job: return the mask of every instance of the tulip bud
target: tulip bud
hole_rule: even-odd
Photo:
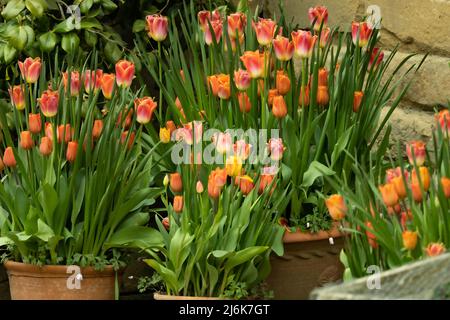
[[[101,87],[103,95],[108,100],[112,98],[113,89],[114,89],[115,80],[115,76],[114,74],[110,74],[106,73],[102,76],[101,81]]]
[[[59,125],[57,131],[57,139],[58,143],[60,143],[64,140],[65,143],[68,143],[72,138],[73,133],[73,129],[71,128],[70,124],[65,124],[67,125]]]
[[[271,42],[273,42],[273,46],[276,58],[281,61],[288,61],[292,58],[294,51],[294,45],[292,41],[290,42],[288,38],[279,35]]]
[[[265,191],[266,187],[267,187],[272,184],[273,180],[274,180],[275,176],[274,174],[261,174],[260,177],[258,189],[258,193],[261,194]],[[272,193],[275,187],[275,183],[274,183],[272,188],[270,191],[270,193]]]
[[[296,57],[304,59],[305,58],[311,58],[314,46],[317,39],[317,35],[312,36],[311,32],[309,31],[298,30],[291,33],[292,39],[294,46],[294,53]]]
[[[376,236],[370,231],[373,231],[373,227],[371,223],[372,222],[366,222],[365,224],[368,229],[366,229],[366,235],[368,239],[369,245],[374,249],[378,248],[378,244],[376,240]]]
[[[132,62],[125,60],[121,60],[116,63],[115,67],[116,75],[116,82],[118,86],[123,87],[130,87],[131,84],[134,77],[135,71],[135,66]]]
[[[240,92],[238,93],[238,97],[239,107],[241,112],[246,113],[250,112],[251,108],[251,102],[246,92]]]
[[[83,76],[84,76],[84,83],[83,83],[86,93],[90,93],[92,89],[95,92],[101,88],[102,81],[103,75],[103,70],[99,69],[98,69],[94,71],[88,70],[86,70]]]
[[[169,129],[162,127],[161,126],[159,133],[160,141],[165,144],[169,143],[171,139],[171,134]]]
[[[8,89],[10,96],[12,105],[14,105],[17,110],[22,110],[25,108],[25,104],[24,91],[22,86],[18,85]]]
[[[228,133],[224,133],[220,132],[220,133],[214,135],[213,137],[213,141],[216,147],[217,152],[221,153],[219,154],[224,154],[231,150],[233,144],[232,143],[232,139],[230,134]]]
[[[285,70],[279,70],[277,71],[276,80],[276,90],[277,88],[279,94],[284,96],[285,95],[288,93],[291,87],[291,83],[289,78],[284,71]]]
[[[12,147],[7,147],[4,152],[3,158],[3,162],[6,167],[10,167],[13,168],[17,165],[14,154]]]
[[[152,100],[154,99],[147,97],[140,99],[139,100],[136,112],[136,121],[141,124],[146,124],[150,122],[152,118],[154,110],[157,108],[157,103]]]
[[[25,150],[30,150],[33,148],[34,144],[30,131],[22,131],[20,134],[20,146]]]
[[[260,53],[257,49],[256,51],[248,51],[244,52],[243,56],[240,58],[244,65],[250,75],[251,78],[255,79],[263,77],[266,72],[265,63],[269,62],[268,61],[264,61],[269,57],[265,57],[264,53]]]
[[[92,131],[92,138],[95,140],[99,139],[101,135],[103,128],[103,121],[100,119],[96,119],[98,120],[94,120],[94,123]]]
[[[356,22],[352,22],[352,41],[356,46],[358,42],[359,47],[363,47],[367,45],[371,34],[372,30],[367,22],[362,22],[360,23]]]
[[[267,102],[269,106],[272,106],[273,104],[274,97],[279,96],[278,90],[276,89],[270,89],[268,93],[268,95]]]
[[[275,117],[280,119],[286,116],[287,114],[287,108],[286,103],[283,96],[279,95],[273,98],[273,101],[272,112]]]
[[[48,156],[52,153],[53,149],[53,145],[52,140],[48,137],[45,136],[41,138],[41,141],[39,149],[40,153],[44,156]]]
[[[252,25],[255,31],[258,43],[262,46],[266,46],[270,45],[275,34],[276,29],[277,25],[276,24],[273,20],[269,19],[258,18],[260,19],[257,23],[253,22]]]
[[[38,98],[38,100],[41,110],[45,117],[53,117],[57,114],[59,99],[59,95],[57,91],[53,91],[49,89],[49,90],[44,91],[40,98]]]
[[[18,62],[22,77],[27,83],[36,83],[39,77],[40,73],[41,65],[41,61],[39,57],[32,59],[34,58],[27,57],[24,62],[18,61],[20,62]]]
[[[234,177],[240,175],[242,170],[242,161],[239,157],[235,156],[231,156],[226,159],[226,171],[228,175]]]
[[[318,71],[318,86],[328,86],[328,73],[327,69],[324,68],[320,68]]]
[[[338,194],[334,194],[329,197],[329,198],[325,200],[325,203],[329,212],[329,213],[333,220],[337,221],[342,220],[345,216],[348,210],[343,197],[342,196]]]
[[[444,194],[446,198],[450,198],[450,179],[446,177],[442,177],[441,179],[441,183]]]
[[[410,165],[414,165],[414,159],[415,157],[416,164],[417,166],[421,166],[424,164],[426,155],[426,147],[424,142],[420,141],[412,141],[406,145],[406,151]]]
[[[124,145],[127,140],[127,136],[128,138],[127,150],[131,150],[132,146],[133,146],[135,137],[135,133],[133,132],[132,131],[129,135],[129,131],[123,131],[121,135],[121,141],[122,145],[123,143]]]
[[[399,201],[399,197],[396,192],[395,187],[393,183],[387,183],[387,184],[379,186],[379,190],[381,194],[382,198],[384,202],[387,207],[391,207],[395,206],[398,202]]]
[[[179,195],[177,195],[174,197],[173,208],[176,213],[181,213],[183,210],[184,203],[183,202],[183,196]]]
[[[418,203],[422,202],[423,198],[422,190],[421,189],[419,183],[415,182],[417,183],[411,183],[411,190],[413,197],[414,201]]]
[[[318,87],[317,96],[317,101],[318,105],[323,106],[327,105],[329,101],[329,97],[328,88],[327,86],[320,86]]]
[[[241,191],[244,195],[248,195],[254,188],[254,185],[253,180],[250,176],[246,175],[244,176],[238,176],[236,177],[237,183],[238,184]]]
[[[40,114],[34,114],[30,113],[28,116],[29,127],[29,131],[34,134],[37,134],[41,132],[42,126],[41,122],[41,118]]]
[[[361,91],[355,91],[354,94],[353,106],[353,110],[356,114],[359,111],[360,107],[363,97],[363,92]]]
[[[164,187],[167,187],[169,183],[169,176],[167,173],[164,177],[163,182]]]
[[[162,219],[162,224],[167,231],[168,229],[169,231],[170,227],[169,217],[166,217]]]
[[[282,158],[284,151],[286,148],[284,147],[282,138],[271,138],[268,143],[268,147],[270,154],[271,159],[274,161],[280,161]]]
[[[67,161],[71,162],[72,163],[75,161],[77,153],[78,146],[78,142],[76,141],[70,141],[68,144],[67,148],[66,157]]]
[[[250,75],[247,71],[240,69],[234,72],[234,81],[236,86],[238,90],[242,91],[246,90],[250,87],[251,81]]]
[[[407,230],[402,233],[403,245],[405,249],[410,250],[414,250],[417,244],[417,232],[409,231]]]
[[[197,181],[196,188],[196,192],[200,194],[201,193],[203,193],[204,189],[203,185],[201,181]]]
[[[301,89],[299,99],[299,106],[308,106],[309,104],[309,86],[301,86]]]
[[[73,96],[78,96],[80,89],[80,76],[78,71],[72,71],[70,75],[70,89],[69,87],[68,80],[69,82],[69,77],[68,72],[63,72],[63,81],[64,87],[66,91],[70,90],[70,95]]]
[[[170,174],[170,187],[173,193],[178,193],[182,192],[183,188],[183,185],[181,175],[177,172]]]
[[[404,199],[407,195],[406,187],[402,176],[400,176],[391,179],[391,182],[394,186],[396,192],[399,198],[400,199]]]
[[[158,42],[164,41],[166,39],[168,32],[168,19],[167,17],[156,14],[152,15],[150,15],[146,16],[146,21],[148,33],[148,36],[154,40]]]
[[[326,7],[324,6],[317,6],[313,8],[309,8],[308,12],[308,16],[311,23],[314,24],[313,27],[315,31],[319,31],[322,24],[322,28],[324,28],[327,26],[328,18],[328,11]]]
[[[427,192],[430,186],[430,176],[429,172],[427,168],[422,166],[423,167],[419,167],[420,183],[421,181],[424,190]],[[411,177],[411,183],[419,185],[419,180],[415,169],[413,169]]]
[[[431,257],[438,256],[442,254],[446,251],[446,249],[443,243],[431,243],[426,247],[425,251],[427,255],[427,256]]]

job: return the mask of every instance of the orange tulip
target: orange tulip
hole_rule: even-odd
[[[414,165],[414,159],[415,157],[416,164],[417,166],[421,166],[424,164],[426,155],[426,146],[424,142],[420,141],[410,141],[406,146],[406,151],[410,165]]]
[[[257,40],[260,45],[262,46],[266,46],[270,45],[275,34],[276,29],[277,25],[276,24],[273,20],[269,19],[267,19],[259,18],[259,22],[252,22],[252,25],[255,31]]]
[[[247,175],[243,176],[237,176],[236,179],[237,184],[238,184],[241,191],[244,195],[247,195],[253,190],[254,186],[253,179]]]
[[[103,121],[100,119],[95,119],[94,122],[92,132],[92,137],[94,140],[98,139],[101,135],[103,128]]]
[[[171,120],[170,120],[166,122],[166,127],[170,132],[171,135],[176,129],[176,126],[174,122]]]
[[[294,45],[292,41],[289,41],[289,39],[285,37],[279,35],[272,41],[276,58],[281,61],[290,61],[294,53]]]
[[[444,137],[450,136],[450,112],[448,109],[444,109],[440,111],[439,112],[439,113],[435,115],[435,119]]]
[[[237,140],[235,144],[233,146],[233,150],[234,154],[241,158],[242,160],[246,160],[249,157],[251,149],[252,146],[249,144],[244,141],[246,140],[241,139],[239,140]]]
[[[166,217],[162,219],[162,224],[167,231],[168,229],[169,231],[170,227],[169,217]]]
[[[405,230],[407,231],[403,231],[402,235],[403,245],[405,249],[410,250],[414,250],[417,244],[417,240],[418,236],[417,237],[417,232],[411,231]]]
[[[217,94],[220,99],[228,100],[230,96],[231,92],[230,85],[230,75],[220,74],[219,74],[217,79],[218,81],[218,85]]]
[[[343,197],[342,196],[338,194],[334,194],[329,197],[329,198],[325,200],[325,203],[329,212],[329,213],[333,220],[337,221],[342,220],[345,216],[348,210]]]
[[[450,198],[450,179],[446,177],[442,177],[440,181],[441,181],[442,188],[446,198]]]
[[[283,96],[279,95],[273,98],[273,101],[272,112],[275,117],[280,119],[286,116],[287,114],[287,106]]]
[[[120,111],[118,116],[116,124],[117,126],[121,126],[126,129],[129,129],[131,125],[133,117],[134,109],[132,108],[130,108],[124,121],[122,123],[122,116],[124,111]],[[137,108],[140,102],[139,101],[141,100],[137,99],[135,101],[135,108]]]
[[[270,89],[268,93],[268,97],[267,102],[269,106],[272,106],[273,104],[273,100],[275,96],[279,96],[278,90],[276,89]]]
[[[400,217],[401,215],[400,219],[401,225],[404,230],[406,230],[407,226],[407,222],[413,220],[413,216],[411,210],[409,210],[401,212]]]
[[[208,22],[221,20],[222,19],[220,13],[221,12],[217,9],[212,12],[205,10],[198,12],[198,19],[200,27],[204,32],[208,27]]]
[[[50,139],[53,141],[53,127],[51,123],[47,122],[45,124],[45,135]]]
[[[218,96],[219,86],[219,80],[218,75],[212,75],[207,77],[207,80],[209,84],[209,88],[210,88],[214,96]],[[182,108],[181,103],[180,101],[180,106],[181,107],[177,106],[178,109]],[[178,97],[177,98],[178,100]]]
[[[404,199],[407,195],[407,193],[405,183],[402,176],[398,177],[392,178],[390,183],[394,185],[395,190],[399,198],[400,199]]]
[[[131,84],[134,77],[135,71],[135,66],[132,62],[125,60],[121,60],[116,63],[115,67],[116,75],[116,82],[118,86],[123,87],[129,87]]]
[[[227,176],[227,174],[226,169],[223,169],[217,168],[211,172],[208,178],[208,193],[211,198],[216,199],[219,197],[223,186],[226,184]]]
[[[7,147],[4,152],[3,158],[3,162],[6,167],[10,167],[13,168],[17,165],[14,154],[12,147]]]
[[[74,131],[70,124],[65,124],[67,125],[59,125],[57,131],[57,139],[58,143],[60,143],[64,140],[65,143],[68,143],[72,138]]]
[[[135,137],[135,133],[133,132],[132,131],[129,135],[129,131],[123,131],[121,135],[121,141],[122,145],[123,143],[124,145],[127,140],[127,136],[128,138],[128,140],[127,147],[129,151],[132,147],[134,143]]]
[[[0,158],[0,172],[2,172],[4,170],[5,166],[3,161],[1,157]]]
[[[329,97],[328,88],[327,86],[320,86],[318,87],[317,96],[317,101],[318,105],[323,106],[327,105],[329,101]]]
[[[170,175],[170,179],[169,181],[171,190],[175,193],[179,193],[182,192],[183,188],[182,179],[180,173],[176,172],[171,174]]]
[[[58,108],[59,99],[59,95],[57,91],[53,91],[49,89],[43,92],[40,98],[37,99],[39,103],[41,110],[45,117],[49,117],[49,118],[53,117],[57,114]]]
[[[41,129],[42,129],[41,118],[40,114],[34,114],[30,113],[28,116],[29,127],[29,131],[34,134],[36,134],[40,133]]]
[[[20,146],[25,150],[30,150],[33,148],[34,144],[30,131],[22,131],[20,134]]]
[[[25,104],[24,91],[22,86],[18,85],[17,85],[10,88],[8,89],[10,96],[12,105],[18,110],[22,110],[25,108]]]
[[[302,86],[300,91],[299,102],[299,106],[308,106],[309,104],[309,86]]]
[[[41,142],[39,148],[40,153],[44,156],[47,156],[51,154],[53,150],[53,145],[52,140],[48,137],[45,136],[41,138]]]
[[[328,11],[326,7],[322,6],[317,6],[313,8],[309,8],[308,12],[308,16],[311,23],[312,24],[315,31],[319,31],[322,24],[324,26],[321,28],[326,28],[328,20]]]
[[[164,16],[157,14],[153,14],[155,15],[150,15],[146,16],[146,23],[149,37],[158,42],[164,41],[166,39],[168,32],[168,18]]]
[[[183,202],[183,196],[181,195],[177,195],[174,197],[173,204],[173,208],[176,213],[181,213],[183,210],[184,203]]]
[[[371,69],[373,64],[375,63],[375,68],[377,68],[383,60],[384,56],[384,52],[382,51],[380,51],[380,49],[375,47],[372,51],[368,66],[368,70],[370,70]],[[376,58],[376,62],[375,60]]]
[[[362,100],[364,95],[362,91],[355,91],[354,94],[353,106],[353,110],[355,113],[359,111]]]
[[[258,189],[258,193],[261,194],[265,191],[266,187],[268,187],[273,181],[275,177],[275,175],[270,173],[264,173],[260,175],[260,177]],[[270,191],[271,194],[275,188],[275,183],[274,183],[271,190]]]
[[[87,93],[89,93],[92,89],[95,92],[101,88],[102,79],[103,75],[103,70],[99,69],[98,69],[94,71],[89,70],[85,70],[84,77],[84,88]]]
[[[80,89],[80,76],[78,71],[72,71],[70,75],[70,90],[68,85],[69,77],[68,72],[63,72],[63,82],[66,93],[69,89],[70,91],[70,95],[73,96],[78,96]]]
[[[430,186],[430,176],[429,172],[427,168],[422,166],[423,167],[419,167],[420,181],[422,184],[424,190],[427,192]],[[417,170],[413,169],[411,179],[411,183],[419,185],[419,180],[417,176],[416,171]]]
[[[269,59],[265,55],[264,53],[260,53],[257,49],[256,51],[245,51],[243,55],[240,59],[249,73],[251,78],[260,78],[264,76],[266,72],[265,63],[267,63]]]
[[[357,45],[357,41],[359,46],[359,47],[363,47],[367,45],[371,34],[372,30],[367,22],[362,22],[360,23],[356,22],[352,22],[352,39],[354,44]],[[358,41],[359,38],[359,43]]]
[[[279,70],[277,71],[276,80],[276,90],[277,88],[279,94],[284,96],[285,95],[288,93],[291,87],[291,83],[289,78],[285,72],[283,71],[285,70]]]
[[[78,146],[78,142],[76,141],[70,141],[68,144],[67,148],[66,157],[67,161],[71,162],[72,163],[75,161],[77,153]]]
[[[228,32],[230,39],[233,39],[240,38],[244,35],[244,31],[247,24],[247,19],[245,14],[241,12],[231,13],[227,18],[228,28]]]
[[[27,83],[36,83],[39,77],[40,73],[41,65],[41,61],[39,57],[33,58],[27,57],[24,62],[18,61],[20,62],[18,62],[22,77]]]
[[[294,54],[299,58],[309,58],[311,57],[314,46],[315,43],[317,39],[317,35],[312,36],[311,32],[309,31],[297,30],[299,31],[293,31],[291,34],[292,39],[294,46]]]
[[[417,202],[422,202],[423,198],[422,190],[421,189],[419,184],[417,183],[411,183],[411,189],[413,197],[413,199]]]
[[[246,113],[250,112],[251,108],[251,102],[246,92],[239,92],[238,95],[238,99],[240,111]]]
[[[326,68],[320,68],[318,71],[318,86],[328,86],[328,72]]]
[[[106,99],[111,99],[114,87],[115,81],[115,75],[111,73],[104,73],[101,79],[101,88],[103,95]]]
[[[154,110],[157,108],[157,103],[153,101],[153,99],[149,97],[145,97],[143,98],[137,99],[136,121],[141,124],[146,124],[150,122],[152,118]]]
[[[425,251],[427,255],[427,256],[431,257],[438,256],[442,254],[446,251],[446,249],[443,243],[431,243],[426,247]]]
[[[371,222],[366,222],[365,224],[368,229],[366,231],[366,235],[368,239],[369,245],[373,248],[375,249],[378,248],[378,244],[376,240],[376,236],[372,233],[373,229]]]
[[[391,207],[395,206],[398,202],[399,198],[396,192],[395,187],[393,183],[387,183],[387,184],[379,186],[379,190],[381,194],[382,198],[384,202],[387,207]]]

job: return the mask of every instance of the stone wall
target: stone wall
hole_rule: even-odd
[[[391,119],[393,126],[393,136],[403,141],[413,139],[428,139],[431,135],[430,127],[433,122],[433,109],[447,104],[450,100],[450,0],[319,0],[283,0],[287,21],[292,21],[302,27],[309,27],[309,22],[307,13],[309,8],[319,4],[327,7],[329,11],[329,25],[334,26],[339,26],[341,30],[350,30],[350,25],[353,20],[361,21],[369,5],[375,5],[379,7],[382,20],[380,46],[384,50],[391,50],[399,43],[399,52],[396,60],[398,61],[410,53],[416,53],[420,54],[413,60],[418,61],[428,52],[429,56],[416,76],[410,89]],[[254,6],[259,5],[267,16],[279,15],[278,0],[253,0],[250,5]]]

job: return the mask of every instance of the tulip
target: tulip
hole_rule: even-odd
[[[375,68],[377,68],[383,60],[384,56],[384,52],[382,50],[381,52],[379,48],[374,48],[371,53],[371,55],[368,66],[369,71],[371,69],[373,64],[375,63]],[[375,60],[376,58],[376,62]]]
[[[250,176],[246,175],[242,176],[237,176],[236,179],[238,185],[241,191],[244,195],[248,195],[254,188],[254,184],[253,180]]]
[[[355,91],[354,93],[353,106],[353,110],[356,114],[359,111],[362,100],[364,95],[362,91]]]
[[[212,15],[210,11],[207,11],[205,10],[198,12],[198,18],[199,24],[202,30],[205,31],[207,28],[208,30],[208,20],[211,24],[212,21],[217,21],[221,20],[221,16],[219,10],[218,11],[217,9],[212,12]]]
[[[268,147],[270,154],[271,159],[274,161],[280,161],[286,148],[283,144],[283,142],[282,138],[271,138],[268,143]]]
[[[250,112],[251,108],[251,102],[249,97],[246,92],[239,92],[238,95],[238,99],[240,111],[246,113]]]
[[[104,73],[101,79],[101,89],[104,97],[109,100],[110,99],[112,98],[113,88],[114,90],[115,79],[115,75],[111,73]]]
[[[176,213],[181,213],[183,210],[183,196],[181,195],[177,195],[174,197],[173,204],[173,208]]]
[[[164,177],[163,182],[164,187],[167,187],[168,186],[170,181],[169,176],[167,173]]]
[[[328,88],[327,86],[319,86],[317,90],[317,104],[321,106],[323,106],[327,105],[329,101],[329,97]]]
[[[260,177],[258,189],[258,193],[261,194],[264,192],[267,186],[271,185],[275,177],[275,175],[270,173],[264,173],[260,175]],[[271,191],[272,193],[275,187],[275,183],[274,183]]]
[[[209,25],[207,27],[204,31],[204,38],[205,42],[208,46],[212,44],[214,40],[215,43],[219,43],[221,39],[223,30],[223,24],[221,20],[213,20],[215,21],[211,21],[211,26],[213,33],[212,35]]]
[[[117,126],[121,126],[126,129],[129,129],[131,125],[133,117],[134,110],[135,109],[132,108],[128,109],[127,115],[124,121],[122,121],[122,117],[123,113],[125,110],[119,112],[116,124]],[[141,100],[139,99],[135,99],[135,108],[137,108]]]
[[[391,207],[396,205],[398,203],[399,199],[399,198],[396,192],[395,187],[393,183],[387,183],[387,184],[379,186],[379,190],[381,194],[383,201],[387,207]]]
[[[36,83],[39,77],[40,73],[41,65],[41,61],[39,57],[33,58],[27,57],[24,62],[18,61],[20,62],[18,62],[22,77],[27,83]]]
[[[299,105],[302,106],[308,106],[309,104],[309,86],[301,86],[300,94],[299,99]]]
[[[116,75],[116,82],[118,86],[123,87],[125,88],[130,86],[134,77],[135,71],[135,66],[132,62],[125,60],[121,60],[116,63],[115,67]]]
[[[183,185],[181,175],[177,172],[170,174],[170,187],[173,193],[178,193],[182,192],[183,188]]]
[[[121,135],[121,142],[123,145],[127,141],[127,137],[128,139],[127,149],[130,150],[131,150],[132,147],[134,142],[135,137],[135,133],[133,132],[132,131],[129,135],[129,131],[123,131]]]
[[[405,183],[402,176],[398,177],[392,178],[390,183],[392,183],[399,198],[400,199],[404,199],[407,195],[407,193]]]
[[[84,87],[86,92],[89,93],[92,89],[95,92],[101,88],[102,79],[103,75],[103,70],[99,69],[98,69],[94,71],[88,70],[86,70],[84,74]]]
[[[330,36],[330,28],[327,27],[322,29],[319,41],[319,47],[323,49],[325,47],[329,40]]]
[[[18,85],[17,85],[10,88],[8,89],[10,96],[12,105],[18,110],[22,110],[25,109],[25,104],[24,91],[22,86]]]
[[[297,30],[299,31],[294,31],[291,33],[292,39],[294,46],[294,53],[296,57],[301,58],[309,58],[311,57],[314,46],[315,43],[317,39],[317,35],[312,36],[311,32],[309,31]]]
[[[264,53],[260,53],[257,49],[256,51],[245,51],[243,55],[240,58],[248,72],[249,72],[251,78],[255,79],[260,78],[264,76],[266,72],[265,63],[268,63],[264,60],[268,58],[266,57],[265,57]]]
[[[2,172],[4,170],[5,166],[3,161],[1,157],[0,158],[0,172]]]
[[[430,176],[429,172],[427,168],[422,166],[423,167],[419,167],[420,183],[421,181],[424,190],[427,192],[430,186]],[[419,185],[419,180],[415,169],[413,169],[411,179],[411,183]]]
[[[41,110],[44,115],[44,116],[49,118],[53,117],[57,114],[58,108],[59,99],[59,95],[57,91],[53,91],[49,89],[43,92],[40,98],[37,99],[39,103]]]
[[[274,36],[276,29],[277,25],[276,24],[273,20],[269,19],[267,19],[259,18],[259,22],[252,22],[252,25],[255,31],[257,40],[260,45],[262,46],[266,46],[270,45]]]
[[[201,181],[197,181],[196,186],[196,192],[200,194],[201,193],[203,193],[204,189],[203,185]]]
[[[161,126],[159,133],[160,141],[165,144],[169,143],[171,139],[171,134],[169,129],[162,127]]]
[[[241,174],[242,168],[242,160],[237,156],[231,156],[226,159],[226,166],[225,164],[227,174],[232,177],[235,177]]]
[[[176,141],[183,141],[187,144],[192,145],[193,143],[193,138],[191,130],[190,130],[186,128],[180,128],[175,130],[173,136]]]
[[[287,114],[287,108],[286,103],[283,96],[279,95],[273,98],[273,101],[272,112],[275,117],[279,119],[284,118]]]
[[[17,165],[12,147],[7,147],[4,152],[3,159],[3,163],[6,167],[10,167],[13,168]]]
[[[176,129],[176,126],[174,122],[171,120],[170,120],[166,122],[166,127],[170,132],[171,135]]]
[[[42,126],[41,122],[41,118],[40,114],[34,114],[30,113],[28,116],[29,127],[29,131],[34,134],[37,134],[41,132]]]
[[[216,199],[219,197],[223,186],[225,185],[227,178],[227,174],[226,169],[223,169],[217,168],[211,172],[208,178],[208,193],[211,198]]]
[[[320,68],[318,71],[318,86],[328,86],[328,72],[326,68]]]
[[[251,82],[251,78],[249,73],[246,71],[242,69],[240,69],[234,72],[234,81],[238,90],[243,91],[247,90],[250,86]]]
[[[406,151],[410,165],[414,165],[414,159],[417,166],[421,166],[423,165],[425,161],[426,151],[426,146],[424,142],[420,141],[412,141],[406,145]]]
[[[421,190],[420,186],[417,182],[415,183],[411,183],[411,190],[413,197],[414,201],[419,203],[422,202],[423,198],[422,190]]]
[[[291,83],[289,78],[287,74],[283,71],[285,70],[279,70],[277,71],[276,80],[276,90],[277,88],[279,94],[284,96],[285,95],[288,93],[291,87]]]
[[[362,22],[360,23],[356,22],[352,22],[352,40],[354,44],[355,45],[359,44],[359,47],[365,47],[368,43],[372,30],[367,22]]]
[[[64,138],[64,142],[67,143],[72,139],[73,131],[70,124],[65,124],[67,125],[59,125],[57,129],[57,139],[58,143],[61,143],[63,140]]]
[[[245,140],[242,139],[237,141],[236,142],[233,146],[233,151],[235,155],[236,155],[243,160],[249,159],[248,158],[250,154],[251,146],[251,145],[246,143]]]
[[[378,248],[378,244],[376,240],[376,236],[372,233],[373,229],[371,222],[366,222],[365,224],[367,228],[366,231],[366,235],[368,239],[369,245],[374,249]]]
[[[450,179],[446,177],[441,177],[440,182],[441,180],[441,185],[445,196],[446,198],[450,198]]]
[[[22,131],[20,134],[20,145],[22,149],[26,150],[30,150],[33,148],[34,144],[30,131]]]
[[[268,95],[267,102],[269,106],[272,106],[273,104],[274,97],[278,96],[280,95],[277,89],[276,88],[274,89],[270,89],[268,93]]]
[[[337,221],[341,220],[345,217],[348,210],[343,197],[342,196],[338,194],[334,194],[325,200],[325,203],[329,212],[329,213],[333,220]]]
[[[247,24],[247,19],[245,14],[241,12],[236,12],[238,13],[233,13],[228,16],[227,18],[228,28],[228,32],[230,39],[231,40],[235,40],[236,38],[240,38],[244,35],[244,31]]]
[[[45,135],[50,139],[53,141],[53,127],[51,123],[47,122],[45,124]]]
[[[39,148],[40,153],[44,156],[47,156],[51,154],[53,150],[53,145],[52,140],[48,137],[45,136],[41,138],[41,140]]]
[[[402,235],[403,245],[405,249],[410,250],[414,250],[417,244],[417,232],[411,231],[405,230],[407,231],[403,231]]]
[[[447,109],[443,109],[437,114],[435,116],[436,121],[444,137],[448,137],[450,134],[450,111]]]
[[[218,83],[217,94],[220,99],[224,99],[225,100],[229,99],[231,93],[230,82],[230,75],[221,74],[217,76]]]
[[[431,243],[426,247],[425,251],[427,255],[427,256],[431,257],[438,256],[442,254],[446,251],[446,249],[443,243]]]
[[[138,99],[138,101],[136,113],[136,121],[141,124],[146,124],[150,122],[152,118],[154,110],[157,108],[157,103],[152,100],[154,99],[147,97],[143,97],[145,98]]]
[[[289,39],[285,37],[279,35],[272,41],[276,58],[281,61],[287,61],[291,60],[294,53],[294,45],[292,41],[289,41]]]
[[[162,224],[167,231],[168,229],[169,231],[170,227],[169,217],[166,217],[162,219]]]
[[[148,36],[154,40],[158,42],[163,41],[166,39],[168,32],[168,19],[167,17],[156,14],[152,15],[150,15],[146,16],[146,21],[148,33]]]
[[[99,138],[102,132],[103,128],[103,121],[100,119],[96,119],[98,120],[94,120],[94,123],[92,131],[92,138],[95,140]]]
[[[313,8],[309,8],[308,12],[308,16],[311,23],[312,24],[315,31],[319,31],[322,24],[322,29],[326,27],[328,20],[328,11],[326,7],[322,6],[317,6]]]
[[[207,80],[209,84],[209,88],[210,88],[214,96],[218,96],[219,86],[219,80],[218,75],[212,75],[207,77]],[[179,102],[178,96],[177,98],[179,103],[179,107],[178,104],[177,107],[178,109],[182,109],[181,102]],[[176,103],[177,104],[177,100]]]
[[[228,133],[224,133],[220,132],[220,133],[214,135],[213,138],[213,142],[215,145],[216,149],[220,154],[224,154],[230,151],[232,147],[232,138],[230,134]]]
[[[400,221],[403,229],[406,230],[407,224],[408,221],[412,221],[413,220],[413,216],[411,212],[411,210],[407,210],[409,211],[405,211],[401,212],[401,214]]]
[[[70,95],[73,96],[78,96],[80,89],[80,76],[78,71],[72,71],[70,75]],[[68,90],[68,85],[69,77],[68,72],[63,72],[63,82],[66,93]]]
[[[78,146],[78,142],[76,141],[70,141],[68,144],[67,148],[66,157],[67,161],[71,162],[72,163],[75,161],[77,153]]]

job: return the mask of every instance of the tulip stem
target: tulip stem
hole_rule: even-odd
[[[162,123],[163,122],[162,113],[162,102],[163,98],[162,91],[162,64],[161,57],[162,59],[161,50],[161,43],[162,42],[158,41],[158,57],[159,59],[158,64],[159,80],[160,84],[159,93],[159,119]]]

